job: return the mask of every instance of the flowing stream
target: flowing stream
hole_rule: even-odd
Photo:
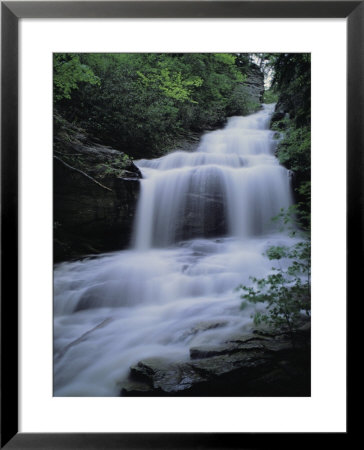
[[[290,238],[274,230],[271,218],[292,203],[289,172],[280,165],[274,155],[276,143],[268,126],[274,105],[263,105],[263,109],[251,116],[230,118],[224,129],[205,133],[196,152],[176,151],[158,159],[136,161],[143,175],[131,249],[56,265],[54,273],[54,396],[119,396],[121,383],[127,376],[131,365],[146,357],[162,356],[171,360],[188,360],[190,347],[203,344],[219,344],[233,334],[249,332],[256,307],[250,306],[241,311],[239,293],[234,290],[240,284],[250,284],[250,276],[263,277],[271,270],[272,262],[262,255],[269,245],[291,244]]]

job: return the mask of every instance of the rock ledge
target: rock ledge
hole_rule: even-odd
[[[293,347],[291,338],[284,332],[267,334],[256,330],[253,334],[238,336],[217,346],[190,347],[190,361],[172,362],[159,357],[144,359],[130,368],[129,379],[121,385],[121,395],[126,396],[310,396],[310,327],[306,325],[295,332]]]

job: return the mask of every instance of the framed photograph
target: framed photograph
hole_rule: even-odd
[[[347,383],[347,304],[360,278],[362,241],[363,47],[363,2],[186,1],[44,2],[2,2],[2,263],[2,384],[1,445],[10,448],[222,448],[262,446],[277,439],[292,446],[298,432],[303,441],[330,433],[340,440],[348,438]]]

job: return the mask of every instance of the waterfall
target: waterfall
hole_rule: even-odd
[[[135,237],[135,247],[140,250],[168,246],[184,239],[203,237],[225,235],[247,238],[266,232],[271,226],[271,218],[279,212],[281,208],[287,208],[291,202],[288,171],[279,164],[274,156],[275,142],[272,132],[268,128],[273,105],[266,105],[261,112],[247,117],[232,117],[225,128],[206,134],[196,152],[192,153],[179,151],[154,160],[143,160],[136,162],[145,177],[141,184],[141,196],[136,216]]]
[[[231,117],[223,129],[205,133],[196,152],[176,151],[157,159],[136,161],[142,173],[141,192],[135,221],[133,245],[131,249],[56,265],[54,273],[54,396],[117,396],[120,392],[120,384],[127,376],[131,365],[146,357],[162,357],[171,360],[188,360],[190,347],[202,344],[218,344],[237,333],[250,332],[251,316],[258,306],[252,305],[241,311],[239,294],[233,289],[240,283],[248,284],[251,276],[262,277],[270,272],[272,263],[262,255],[270,245],[283,245],[290,239],[273,228],[271,218],[292,203],[288,171],[279,164],[274,154],[276,146],[273,132],[268,129],[274,105],[264,105],[261,111],[246,117]]]

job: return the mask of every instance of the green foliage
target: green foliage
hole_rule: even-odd
[[[293,185],[296,201],[307,204],[300,208],[308,212],[309,208],[308,200],[309,194],[307,189],[311,174],[311,135],[310,131],[311,105],[311,58],[309,53],[278,53],[266,54],[257,54],[265,70],[271,70],[273,81],[271,91],[279,93],[277,104],[277,119],[273,119],[271,126],[273,130],[282,133],[277,149],[278,160],[293,173]]]
[[[233,67],[235,64],[236,59],[236,55],[224,53],[215,53],[214,56],[217,62],[219,62],[228,66]]]
[[[91,68],[81,62],[78,54],[54,54],[53,63],[54,73],[53,71],[54,94],[54,99],[57,101],[63,99],[70,99],[72,90],[78,89],[81,82],[88,83],[92,85],[100,84],[100,80],[94,73]]]
[[[273,121],[271,125],[271,129],[275,131],[282,132],[280,131],[285,130],[293,125],[292,125],[292,123],[287,115],[284,118],[278,121]]]
[[[246,114],[257,109],[260,105],[252,104],[247,91],[244,90],[245,68],[238,65],[245,59],[234,54],[192,53],[146,54],[109,54],[93,53],[91,54],[71,54],[55,55],[55,99],[57,108],[64,117],[72,123],[76,123],[102,142],[128,153],[134,158],[159,156],[190,132],[199,132],[208,128],[222,125],[228,115],[237,114]]]
[[[203,84],[203,80],[199,77],[191,77],[187,79],[184,79],[181,72],[171,73],[168,67],[162,67],[161,69],[152,71],[148,76],[139,71],[137,72],[145,88],[149,89],[156,88],[161,90],[164,95],[181,102],[186,101],[196,103],[191,97],[194,87],[198,87]]]
[[[311,55],[308,53],[283,53],[281,54],[271,54],[270,59],[274,70],[273,87],[280,93],[279,102],[289,114],[296,127],[310,126],[311,114]]]
[[[282,132],[282,139],[278,142],[277,155],[280,163],[292,171],[293,175],[292,180],[296,201],[302,204],[302,210],[309,211],[309,194],[311,171],[311,134],[310,130],[311,106],[311,61],[310,54],[306,53],[297,54],[293,53],[273,54],[271,59],[274,70],[273,88],[280,92],[279,99],[277,105],[277,110],[285,113],[284,119],[272,122],[272,129]]]
[[[302,187],[301,195],[305,196],[303,201],[292,205],[284,211],[283,207],[280,212],[276,216],[272,218],[272,221],[277,223],[281,232],[288,231],[291,237],[299,235],[305,239],[309,239],[310,233],[311,217],[310,208],[311,204],[310,199],[310,195],[311,189],[310,182],[306,182]]]
[[[293,332],[301,322],[302,312],[310,317],[311,279],[311,256],[310,223],[309,213],[302,209],[302,203],[290,206],[287,210],[282,209],[273,220],[280,223],[282,230],[290,231],[291,237],[299,237],[299,241],[291,246],[272,246],[268,248],[265,254],[270,261],[275,261],[279,264],[272,267],[271,273],[265,278],[259,279],[251,276],[252,286],[241,285],[237,287],[237,291],[243,291],[240,297],[244,300],[241,306],[244,310],[249,303],[265,303],[265,312],[257,312],[254,316],[254,323],[257,325],[265,323],[274,328],[288,327],[293,340]],[[306,185],[303,189],[310,189]],[[306,223],[305,228],[301,223]]]
[[[257,312],[254,316],[254,323],[257,325],[265,323],[275,328],[280,328],[286,326],[292,334],[295,329],[300,323],[301,318],[303,311],[308,317],[310,314],[310,279],[311,275],[310,264],[310,241],[307,239],[297,243],[290,247],[282,246],[271,247],[267,250],[266,255],[270,260],[279,261],[284,259],[290,261],[288,267],[284,268],[280,265],[272,268],[272,273],[265,278],[259,279],[251,276],[252,286],[240,285],[237,289],[243,291],[241,297],[244,301],[241,308],[246,308],[247,303],[264,303],[266,307],[265,312]]]
[[[277,103],[279,96],[277,92],[272,89],[268,89],[267,91],[266,89],[263,95],[263,103],[268,104],[273,103]]]
[[[132,164],[132,160],[130,158],[127,154],[121,154],[120,156],[116,157],[111,161],[99,164],[95,167],[97,175],[102,178],[106,176],[113,175],[111,176],[121,177],[125,175],[125,170]]]
[[[289,128],[285,134],[283,139],[278,143],[277,153],[280,163],[284,165],[291,170],[299,174],[306,179],[310,177],[310,165],[311,135],[309,127],[303,127],[301,128]]]
[[[276,153],[280,163],[293,172],[293,185],[296,201],[299,205],[301,211],[305,211],[306,216],[309,214],[310,206],[310,193],[311,185],[310,181],[311,175],[311,134],[309,126],[296,127],[295,123],[286,117],[283,120],[273,123],[272,129],[280,131],[281,138],[278,143]],[[307,223],[306,217],[302,222]]]

